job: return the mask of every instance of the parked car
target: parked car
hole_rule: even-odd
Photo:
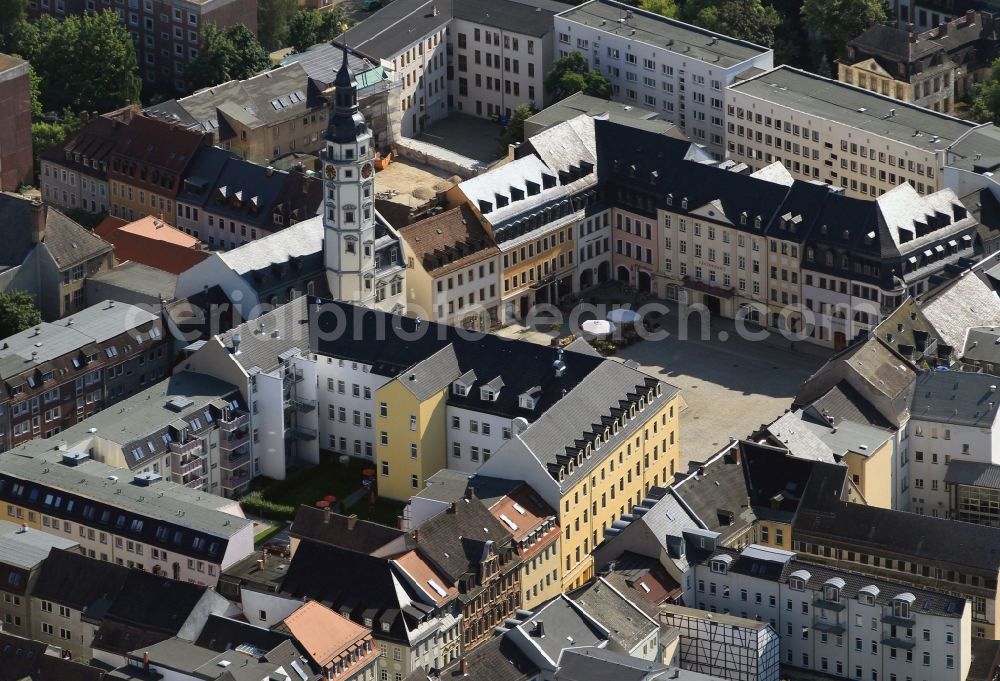
[[[286,540],[273,540],[265,543],[262,548],[265,552],[283,557],[290,557],[291,551],[290,542]]]

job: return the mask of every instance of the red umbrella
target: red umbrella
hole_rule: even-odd
[[[371,468],[367,468],[362,471],[363,475],[368,476],[374,476],[375,474],[375,470]]]
[[[337,501],[337,497],[333,495],[328,495],[324,497],[324,501],[328,502],[332,504],[332,503]]]
[[[321,500],[315,503],[317,508],[324,509],[330,506],[330,502],[325,500]]]

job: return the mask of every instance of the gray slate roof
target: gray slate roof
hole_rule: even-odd
[[[608,633],[589,616],[581,611],[566,595],[561,594],[537,610],[519,626],[528,636],[530,640],[553,662],[558,662],[564,649],[572,647],[601,645],[609,640]],[[539,636],[536,627],[537,623],[542,623],[543,635]]]
[[[649,618],[644,612],[605,580],[599,577],[596,581],[568,595],[574,602],[606,628],[610,632],[611,640],[624,651],[629,651],[659,629],[659,623]]]
[[[654,46],[659,50],[665,49],[682,55],[686,58],[711,63],[726,68],[745,62],[770,50],[749,42],[736,39],[611,0],[593,0],[576,7],[565,10],[559,16],[618,35],[627,36],[632,40]],[[632,16],[623,23],[618,23],[630,10]]]
[[[5,379],[19,374],[31,368],[81,349],[93,343],[101,343],[143,325],[156,320],[158,316],[136,306],[103,301],[56,322],[45,322],[3,339],[0,346],[0,378]]]
[[[946,484],[957,484],[995,489],[1000,489],[1000,465],[984,462],[966,461],[959,459],[952,459],[948,465],[945,480]]]
[[[919,372],[911,409],[911,418],[917,420],[989,428],[996,420],[1000,404],[997,388],[1000,378],[988,374],[929,370]]]
[[[943,150],[974,128],[976,124],[872,92],[855,86],[819,76],[787,65],[783,65],[756,77],[731,84],[732,90],[783,106],[826,120],[833,121],[923,149]],[[896,113],[890,118],[889,109],[894,109]],[[919,131],[920,137],[914,136]]]

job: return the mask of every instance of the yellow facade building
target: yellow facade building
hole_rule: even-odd
[[[640,504],[650,487],[667,484],[679,467],[679,390],[639,371],[614,362],[604,362],[547,412],[546,417],[529,425],[500,452],[480,468],[480,474],[527,481],[557,513],[561,532],[560,549],[562,591],[581,586],[595,576],[591,552],[614,522]]]
[[[446,465],[445,414],[450,379],[458,378],[457,363],[453,349],[449,346],[409,369],[377,390],[374,396],[378,405],[376,451],[378,466],[378,494],[389,499],[405,501],[422,488],[425,480]]]

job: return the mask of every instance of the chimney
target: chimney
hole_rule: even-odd
[[[942,37],[946,36],[948,32],[949,22],[947,21],[942,21],[938,27],[938,37]]]
[[[459,668],[460,673],[463,677],[468,675],[468,663],[466,658],[462,658],[460,661]]]
[[[143,667],[144,673],[149,673],[149,655],[148,651],[143,653]]]
[[[970,24],[975,21],[976,15],[976,11],[973,9],[968,9],[965,14],[966,24]]]
[[[349,531],[353,531],[358,519],[356,514],[353,514],[347,518],[347,527]]]
[[[450,508],[450,512],[453,513],[457,513],[458,503],[454,501],[451,504]]]
[[[266,550],[262,550],[262,557],[260,562],[262,567],[266,566],[267,558],[267,552]]]
[[[37,199],[32,201],[31,209],[32,221],[32,242],[36,244],[40,243],[44,241],[47,212],[47,206]]]
[[[328,505],[327,507],[323,509],[323,524],[329,525],[331,516],[331,511]]]
[[[906,27],[909,37],[909,42],[914,43],[917,41],[917,36],[915,24],[909,22]]]
[[[475,487],[471,485],[467,487],[465,494],[465,498],[468,500],[472,500],[476,499]]]
[[[419,528],[415,528],[412,533],[413,539],[415,542],[419,542]]]
[[[22,534],[27,532],[28,528],[27,524],[22,524],[21,528],[19,533],[23,533]]]
[[[730,454],[735,464],[740,464],[741,460],[741,449],[739,445],[731,447]]]

